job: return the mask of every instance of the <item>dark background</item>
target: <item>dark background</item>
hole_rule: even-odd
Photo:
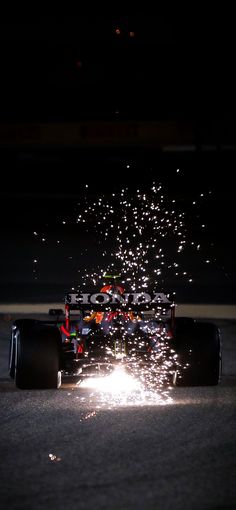
[[[103,193],[108,199],[111,193],[127,185],[132,195],[138,187],[148,190],[154,180],[162,182],[166,195],[176,199],[176,207],[186,212],[190,237],[201,243],[202,259],[186,254],[184,262],[194,276],[191,286],[174,280],[167,283],[177,292],[177,301],[208,302],[235,302],[235,255],[234,238],[235,210],[234,172],[236,160],[235,125],[236,110],[234,65],[235,43],[234,20],[230,12],[213,13],[199,12],[191,14],[148,15],[36,17],[31,19],[4,19],[0,25],[1,68],[0,120],[1,210],[1,264],[0,269],[1,301],[42,301],[63,299],[64,291],[77,283],[84,267],[96,266],[96,251],[91,235],[83,238],[73,222],[78,202],[85,192],[85,184],[89,183],[87,193],[91,198]],[[67,133],[69,123],[83,131],[84,124],[103,128],[105,122],[111,123],[114,134],[107,138],[92,136],[77,144],[71,138],[62,144],[57,135],[57,126],[63,126]],[[131,123],[135,131],[142,125],[152,126],[155,137],[149,140],[140,138],[130,142],[120,135],[117,127]],[[44,124],[53,135],[53,142],[39,137],[37,129]],[[43,234],[48,241],[41,243],[34,236],[34,230]],[[68,223],[66,229],[61,229],[64,217]],[[198,203],[194,212],[191,204],[195,199]],[[208,258],[212,261],[210,265],[203,264]],[[173,135],[173,123],[177,126]],[[206,224],[204,232],[200,226]]]
[[[234,93],[235,87],[234,59],[235,51],[235,31],[234,18],[230,10],[220,9],[207,13],[206,8],[197,12],[172,12],[165,15],[142,12],[136,15],[110,16],[37,16],[30,18],[2,18],[0,26],[2,86],[1,103],[1,118],[8,120],[43,120],[50,121],[115,118],[117,114],[126,119],[158,119],[189,118],[197,122],[202,119],[205,126],[218,119],[234,119],[235,111]]]

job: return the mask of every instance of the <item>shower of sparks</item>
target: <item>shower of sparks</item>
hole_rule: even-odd
[[[135,194],[130,195],[128,188],[123,188],[120,193],[113,193],[109,198],[101,196],[92,201],[85,197],[84,202],[80,207],[76,220],[82,231],[87,229],[94,234],[97,260],[108,259],[106,267],[85,270],[81,278],[83,286],[93,285],[97,288],[105,283],[104,273],[117,271],[121,273],[123,283],[132,291],[146,291],[151,287],[161,290],[165,284],[165,279],[173,273],[191,283],[193,278],[181,265],[181,255],[187,245],[192,246],[187,237],[184,212],[175,210],[174,201],[168,200],[164,194],[161,186],[154,183],[147,194],[138,189]],[[145,317],[129,326],[124,322],[117,327],[110,325],[109,330],[110,340],[99,346],[103,353],[104,360],[108,363],[112,360],[114,337],[121,336],[128,349],[128,356],[122,354],[121,360],[128,368],[129,373],[119,369],[115,370],[112,375],[88,380],[81,385],[94,385],[102,405],[111,402],[115,405],[141,405],[147,403],[160,404],[172,402],[169,394],[173,376],[173,367],[178,364],[175,353],[170,346],[169,329],[162,326],[169,317],[167,310],[159,310],[154,318]],[[96,334],[92,331],[89,338],[91,353],[98,348]]]
[[[93,389],[94,391],[89,398],[91,403],[99,402],[103,406],[112,407],[122,405],[162,405],[171,403],[170,391],[172,387],[174,373],[179,365],[178,357],[172,348],[166,332],[158,333],[158,325],[155,326],[155,336],[154,331],[154,322],[146,321],[141,329],[137,331],[132,337],[124,328],[121,334],[122,341],[126,343],[127,352],[120,360],[111,348],[114,342],[115,327],[111,328],[110,335],[110,340],[103,341],[99,347],[96,335],[94,337],[92,332],[89,338],[90,348],[90,357],[88,361],[87,369],[92,369],[93,372],[83,373],[85,380],[79,381],[78,384],[81,388]],[[103,354],[103,362],[96,373],[96,350],[99,348]],[[156,350],[147,351],[151,344]],[[145,337],[143,334],[145,328]],[[114,360],[116,363],[114,367]]]
[[[152,286],[159,290],[168,291],[170,280],[172,288],[176,281],[180,279],[187,284],[194,282],[194,277],[182,267],[183,259],[194,259],[194,253],[198,252],[198,260],[204,264],[208,258],[204,252],[200,253],[200,242],[190,240],[187,225],[188,216],[180,207],[176,200],[168,197],[168,191],[164,190],[161,184],[153,182],[149,189],[145,191],[138,189],[131,194],[128,188],[124,188],[119,192],[99,196],[94,198],[88,194],[89,184],[85,185],[84,193],[76,207],[77,211],[76,217],[69,216],[58,221],[64,227],[62,237],[54,241],[54,245],[59,249],[63,245],[64,237],[64,231],[72,226],[78,229],[78,239],[83,240],[81,252],[74,255],[74,263],[78,262],[79,287],[93,284],[95,286],[102,283],[104,272],[109,271],[121,272],[125,282],[129,284],[130,290],[144,289]],[[33,233],[38,242],[50,246],[50,235],[40,234],[35,229]],[[92,257],[91,251],[86,245],[86,236],[92,236],[97,256]],[[200,193],[192,203],[193,207],[205,198],[206,193]],[[200,229],[206,229],[206,224],[199,221]],[[35,279],[36,268],[34,264],[33,271]],[[182,173],[177,168],[176,173]],[[89,257],[85,256],[89,251]]]
[[[93,258],[90,252],[88,268],[82,270],[78,285],[74,282],[73,291],[82,291],[93,286],[98,290],[106,283],[105,273],[120,273],[122,282],[127,292],[147,291],[152,288],[159,292],[166,292],[169,280],[180,279],[188,284],[193,282],[193,275],[182,265],[183,253],[190,250],[201,256],[200,244],[188,238],[185,213],[179,209],[175,199],[170,199],[159,184],[153,183],[150,189],[146,192],[138,188],[135,193],[130,194],[127,187],[118,192],[93,198],[85,193],[77,207],[75,219],[68,218],[59,220],[64,229],[72,224],[78,230],[78,239],[83,240],[84,246],[80,251],[81,263],[88,252],[85,239],[93,237]],[[121,318],[118,325],[110,323],[106,337],[106,342],[99,343],[96,337],[96,331],[90,331],[88,338],[89,347],[88,358],[91,365],[96,362],[97,353],[103,357],[105,364],[110,365],[114,364],[114,339],[121,338],[121,353],[115,353],[116,362],[121,361],[112,374],[87,379],[80,384],[81,388],[93,388],[94,392],[88,397],[91,403],[97,402],[99,407],[112,407],[122,405],[163,405],[172,403],[170,392],[175,370],[178,365],[178,358],[171,346],[171,333],[168,324],[168,311],[160,308],[153,316],[136,317],[132,324]],[[34,232],[42,242],[48,241],[48,236]],[[202,255],[204,263],[209,264],[211,260]],[[38,265],[35,257],[34,264],[34,272]],[[126,346],[127,352],[122,352],[122,345]],[[58,238],[55,245],[61,245]],[[192,203],[195,211],[196,200]],[[201,227],[206,228],[205,224],[201,222]]]
[[[122,189],[120,193],[114,193],[108,197],[101,196],[94,200],[85,197],[84,202],[80,207],[76,220],[81,232],[93,232],[96,246],[96,260],[100,262],[93,270],[91,267],[84,271],[82,277],[83,285],[94,284],[101,282],[105,271],[120,271],[125,282],[129,284],[131,291],[146,289],[151,285],[159,289],[164,288],[166,280],[173,275],[183,278],[188,282],[193,281],[192,275],[180,270],[181,266],[181,255],[187,247],[191,246],[196,249],[195,243],[188,241],[185,223],[185,214],[181,211],[176,211],[175,200],[169,200],[163,191],[161,185],[153,183],[151,189],[146,193],[138,189],[134,194],[130,195],[128,188]],[[102,259],[105,260],[105,268],[103,267]]]

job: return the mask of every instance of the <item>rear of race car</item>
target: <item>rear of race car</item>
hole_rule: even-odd
[[[163,294],[141,292],[119,295],[100,293],[67,294],[65,302],[65,320],[60,320],[60,311],[49,314],[58,316],[56,320],[45,322],[23,319],[18,321],[13,325],[10,345],[9,372],[18,388],[58,388],[61,383],[61,377],[76,376],[86,377],[87,374],[96,374],[104,369],[105,373],[120,364],[137,376],[141,377],[146,373],[156,373],[162,384],[186,385],[217,384],[220,378],[221,364],[221,352],[219,331],[214,324],[197,322],[192,319],[175,318],[175,305]]]

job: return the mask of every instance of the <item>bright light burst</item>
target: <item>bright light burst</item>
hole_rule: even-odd
[[[88,378],[80,384],[81,388],[93,389],[93,393],[89,394],[89,403],[96,404],[97,408],[103,407],[110,408],[120,406],[169,405],[173,403],[173,400],[170,396],[170,388],[158,388],[151,390],[139,379],[130,374],[122,367],[116,367],[112,374],[108,376],[95,378]]]
[[[135,390],[141,390],[142,386],[141,382],[137,380],[126,372],[123,367],[118,367],[114,369],[112,374],[108,376],[102,377],[97,377],[87,379],[81,383],[81,387],[86,388],[93,388],[99,391],[115,394],[124,393],[130,393]]]

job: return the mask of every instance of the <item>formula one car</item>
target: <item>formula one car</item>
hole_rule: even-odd
[[[213,323],[196,321],[190,318],[175,317],[175,305],[165,294],[152,292],[125,293],[123,288],[116,285],[104,286],[99,293],[70,293],[65,296],[65,317],[60,319],[61,310],[49,310],[50,315],[58,316],[53,320],[43,321],[28,319],[16,320],[12,328],[9,361],[9,374],[19,389],[60,388],[62,377],[87,377],[109,374],[119,363],[136,376],[150,381],[150,373],[158,385],[168,384],[189,386],[202,385],[217,385],[220,379],[221,369],[220,331]]]

